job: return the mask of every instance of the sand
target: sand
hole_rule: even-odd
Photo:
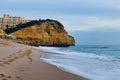
[[[57,67],[46,63],[41,60],[40,59],[41,54],[44,54],[44,52],[38,49],[33,48],[33,47],[20,44],[14,43],[10,41],[4,40],[0,40],[0,80],[88,80],[84,78],[67,72],[61,70],[57,68]]]

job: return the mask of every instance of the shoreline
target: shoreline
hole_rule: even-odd
[[[2,40],[0,40],[0,80],[88,80],[84,78],[73,74],[62,70],[53,65],[52,65],[41,60],[40,59],[41,54],[44,54],[45,52],[39,49],[36,49],[30,46],[25,45],[21,44],[14,43],[10,41]]]

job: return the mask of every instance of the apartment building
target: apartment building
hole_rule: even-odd
[[[3,30],[8,28],[12,28],[17,27],[15,26],[21,23],[26,23],[32,20],[27,20],[23,18],[25,17],[12,16],[11,16],[8,14],[3,14],[3,18],[0,18],[0,29],[4,29]]]

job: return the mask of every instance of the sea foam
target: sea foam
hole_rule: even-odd
[[[75,74],[81,76],[88,78],[92,80],[120,80],[120,76],[119,78],[120,72],[120,60],[114,56],[101,54],[88,53],[77,51],[76,52],[71,50],[61,48],[49,47],[38,47],[41,49],[46,51],[47,53],[52,52],[52,53],[45,55],[43,55],[41,59],[46,62],[48,63],[56,66],[62,70]],[[51,54],[54,53],[56,54]]]

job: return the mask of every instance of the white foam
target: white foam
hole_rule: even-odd
[[[80,53],[75,52],[67,51],[69,52],[63,51],[62,51],[58,48],[44,47],[40,47],[41,49],[46,50],[50,52],[54,52],[60,54],[64,54],[62,55],[57,55],[57,57],[53,55],[50,56],[52,56],[51,58],[47,57],[42,57],[41,59],[46,62],[52,64],[65,71],[81,76],[88,78],[92,80],[120,80],[120,76],[119,78],[120,72],[120,64],[119,66],[120,62],[118,60],[114,60],[116,59],[112,56],[100,55],[99,55],[92,53],[86,53],[78,52]],[[61,59],[65,58],[64,59],[64,60]]]
[[[71,55],[82,57],[91,58],[103,60],[109,60],[107,61],[112,60],[117,60],[114,56],[110,56],[106,55],[108,56],[104,55],[100,55],[96,54],[98,55],[91,53],[85,53],[81,52],[77,53],[79,52],[67,51],[63,51],[59,49],[61,48],[51,47],[38,47],[41,49],[45,51],[57,53],[58,54]]]
[[[88,77],[89,75],[86,75],[86,73],[83,72],[79,72],[79,74],[78,74],[78,71],[79,71],[78,69],[74,68],[75,67],[67,66],[68,65],[60,64],[60,63],[55,63],[52,60],[41,58],[45,62],[49,63],[49,64],[55,65],[57,67],[60,69],[64,71],[69,72],[78,75],[78,76],[85,76],[86,77],[87,76]],[[89,79],[90,79],[90,76]],[[79,75],[80,74],[80,75]]]

